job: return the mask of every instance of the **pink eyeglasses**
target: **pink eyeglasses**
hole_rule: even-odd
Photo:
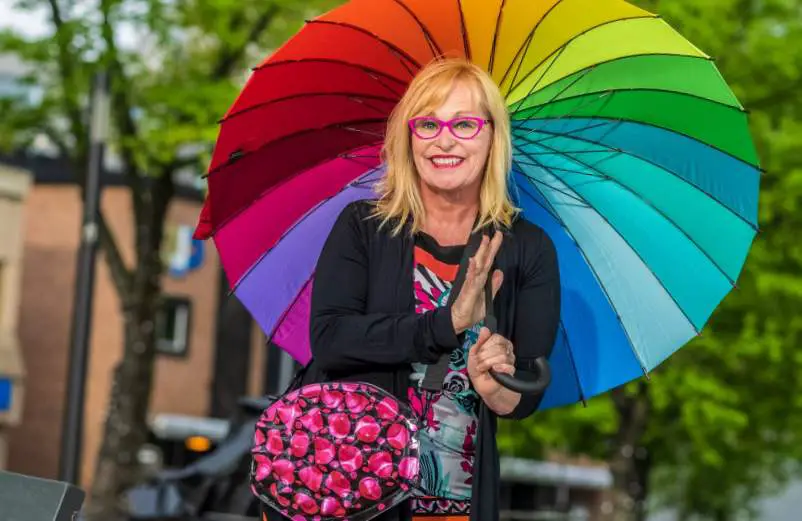
[[[412,132],[419,138],[425,140],[437,139],[444,127],[448,127],[452,135],[459,139],[465,140],[472,139],[480,133],[485,124],[491,124],[491,120],[475,117],[459,117],[446,121],[441,120],[433,117],[417,117],[409,120],[409,126]]]

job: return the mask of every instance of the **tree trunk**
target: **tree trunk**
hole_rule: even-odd
[[[642,521],[645,517],[645,503],[650,462],[647,452],[641,441],[647,425],[650,409],[650,402],[646,385],[641,383],[637,394],[628,397],[622,388],[613,391],[613,397],[619,416],[619,426],[610,460],[610,468],[613,479],[613,486],[610,491],[609,504],[603,510],[602,521]]]
[[[136,231],[136,265],[128,287],[117,287],[124,315],[124,349],[122,359],[115,368],[101,447],[99,451],[86,510],[86,521],[116,521],[125,519],[124,506],[120,499],[120,494],[140,479],[137,452],[147,440],[148,433],[147,416],[150,401],[156,351],[156,319],[160,308],[161,278],[164,270],[160,253],[168,204],[174,192],[171,171],[166,171],[150,185],[145,193],[132,192],[132,196],[139,199],[135,213]],[[106,254],[107,261],[111,263],[114,255]]]
[[[144,279],[142,285],[134,289],[135,295],[125,313],[125,341],[123,358],[115,368],[107,417],[105,423],[102,443],[98,457],[86,517],[90,521],[111,521],[123,517],[119,510],[118,493],[137,482],[138,476],[137,450],[147,441],[147,412],[150,400],[156,342],[154,325],[159,303],[160,289],[158,285],[146,281],[160,278],[152,266],[150,269],[140,269],[139,278]]]
[[[715,512],[714,517],[715,521],[729,521],[731,517],[731,513],[730,513],[729,509],[726,509],[722,508],[720,509],[719,509]]]
[[[648,516],[647,501],[649,490],[649,480],[652,463],[652,453],[645,445],[639,445],[635,452],[635,473],[633,481],[637,486],[637,492],[633,494],[636,506],[636,517],[637,521],[647,521]]]

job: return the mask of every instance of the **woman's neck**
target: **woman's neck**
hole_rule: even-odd
[[[478,193],[475,197],[446,196],[434,193],[427,190],[422,190],[421,195],[426,213],[426,218],[423,224],[423,231],[434,238],[442,246],[465,244],[469,237],[479,210]]]

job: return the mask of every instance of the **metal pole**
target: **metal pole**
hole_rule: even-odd
[[[91,102],[90,143],[86,176],[83,192],[84,197],[80,244],[77,259],[76,278],[73,309],[70,353],[65,408],[63,419],[59,471],[59,477],[62,481],[79,484],[86,376],[88,363],[93,291],[95,275],[95,263],[98,237],[100,182],[105,144],[107,139],[109,111],[108,75],[104,72],[98,72],[94,78]]]

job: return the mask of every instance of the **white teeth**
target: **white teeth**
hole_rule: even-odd
[[[464,160],[461,158],[433,158],[432,161],[436,166],[447,166],[452,167],[456,166]]]

